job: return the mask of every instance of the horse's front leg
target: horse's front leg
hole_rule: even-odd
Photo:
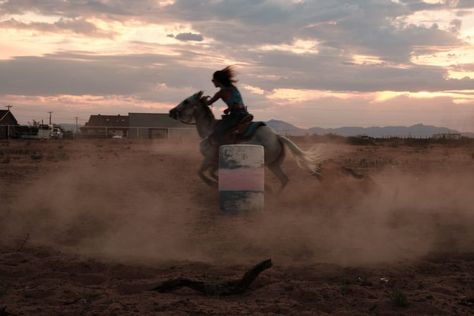
[[[208,185],[211,186],[215,186],[217,185],[217,181],[210,178],[206,176],[206,171],[210,169],[212,166],[212,165],[209,161],[209,159],[205,158],[201,165],[201,166],[198,172],[199,177]]]
[[[209,170],[209,173],[213,180],[214,179],[217,183],[218,179],[218,173],[217,175],[218,168],[216,164],[212,164]]]

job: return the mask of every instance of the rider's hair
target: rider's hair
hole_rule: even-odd
[[[235,71],[233,67],[232,66],[228,66],[223,69],[215,72],[214,73],[212,78],[225,86],[231,86],[238,81],[235,78]]]

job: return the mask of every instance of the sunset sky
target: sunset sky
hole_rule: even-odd
[[[0,0],[0,106],[13,105],[12,111],[21,123],[48,118],[48,111],[53,111],[53,120],[58,123],[73,123],[76,115],[83,124],[91,114],[126,114],[130,112],[165,112],[191,94],[200,90],[211,96],[216,91],[211,82],[212,72],[228,65],[235,65],[238,75],[238,85],[250,110],[258,120],[280,119],[302,127],[370,126],[428,124],[474,132],[474,0],[181,0]],[[213,111],[217,114],[223,109],[220,103]]]

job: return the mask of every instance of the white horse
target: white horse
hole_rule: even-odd
[[[203,139],[200,144],[200,150],[204,158],[198,173],[201,179],[206,183],[210,185],[217,185],[217,179],[216,172],[218,168],[218,163],[216,160],[216,149],[208,142],[208,137],[214,130],[215,125],[217,121],[206,103],[201,91],[186,99],[169,111],[169,116],[186,124],[191,124],[196,126],[199,136]],[[285,155],[285,145],[291,150],[299,166],[306,169],[316,176],[320,175],[320,163],[319,156],[316,150],[308,151],[301,150],[296,144],[286,137],[277,134],[274,130],[267,126],[260,126],[250,139],[242,142],[243,143],[261,145],[264,147],[264,157],[265,165],[274,173],[281,183],[281,190],[285,187],[289,181],[287,176],[281,168]]]

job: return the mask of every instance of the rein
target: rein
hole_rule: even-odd
[[[195,125],[198,123],[193,123],[182,121],[184,120],[179,119],[180,122],[187,125]]]

